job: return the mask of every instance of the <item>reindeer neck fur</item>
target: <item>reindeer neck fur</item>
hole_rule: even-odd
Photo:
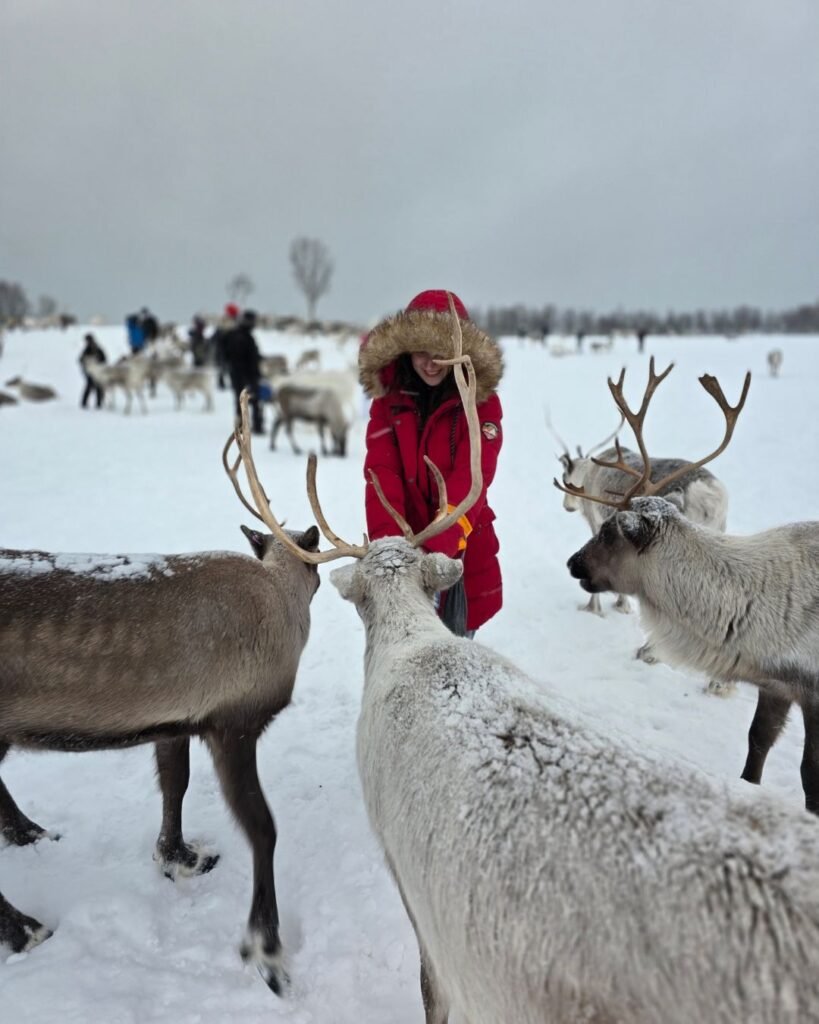
[[[661,524],[662,535],[640,556],[650,561],[641,574],[640,601],[641,617],[652,642],[670,663],[693,667],[716,678],[765,683],[805,679],[814,690],[819,684],[819,581],[816,570],[819,553],[819,525],[796,524],[745,537],[722,535],[677,516]],[[812,529],[813,543],[804,544],[803,534]]]

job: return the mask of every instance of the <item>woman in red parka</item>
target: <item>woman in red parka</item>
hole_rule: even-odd
[[[404,311],[384,320],[366,336],[359,353],[360,380],[367,394],[373,399],[366,438],[365,499],[368,532],[371,540],[400,533],[398,526],[380,502],[368,475],[373,469],[388,500],[417,533],[429,524],[438,510],[436,483],[424,460],[425,454],[440,469],[446,482],[448,503],[453,507],[468,493],[471,484],[469,443],[466,418],[450,367],[437,367],[432,357],[449,358],[453,351],[453,325],[447,291],[430,289],[417,295]],[[483,488],[477,502],[455,525],[427,542],[424,549],[463,559],[467,610],[466,629],[472,633],[502,608],[502,588],[497,539],[492,523],[495,517],[487,501],[487,490],[493,479],[502,442],[502,409],[496,390],[504,369],[500,346],[472,322],[462,302],[452,294],[463,334],[463,352],[471,357],[477,380],[477,407],[481,430]]]

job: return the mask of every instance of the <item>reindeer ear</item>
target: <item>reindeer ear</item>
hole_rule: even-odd
[[[258,559],[263,560],[266,548],[266,540],[265,535],[255,530],[249,528],[242,524],[240,528],[249,541],[253,551]]]
[[[653,540],[658,524],[656,517],[644,515],[635,511],[625,511],[617,514],[616,519],[617,525],[624,538],[634,546],[641,553]]]
[[[350,565],[336,568],[330,572],[330,581],[337,589],[343,599],[348,600],[358,605],[364,596],[364,587],[362,575],[357,564]]]
[[[682,490],[673,490],[675,491],[668,492],[662,495],[665,500],[676,507],[680,512],[684,512],[684,496]]]
[[[301,534],[296,540],[299,547],[306,551],[314,552],[318,550],[319,536],[319,532],[317,527],[313,525],[306,531]]]
[[[432,594],[438,591],[447,590],[459,580],[463,573],[463,563],[436,552],[425,555],[421,563],[421,574],[423,584],[428,593]]]

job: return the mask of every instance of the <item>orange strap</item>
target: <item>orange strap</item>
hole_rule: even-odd
[[[473,526],[466,515],[462,515],[456,522],[462,527],[463,534],[458,543],[458,552],[465,550],[467,545],[467,539],[473,530]],[[452,512],[456,506],[448,503],[447,508],[448,513]]]

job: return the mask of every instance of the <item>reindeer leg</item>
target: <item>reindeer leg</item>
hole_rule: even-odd
[[[819,701],[806,699],[802,704],[802,709],[805,731],[803,758],[801,764],[801,775],[807,810],[814,814],[819,815]]]
[[[759,688],[757,705],[748,735],[748,752],[741,778],[753,784],[757,784],[761,782],[766,757],[776,741],[784,726],[791,704],[789,699],[773,695]]]
[[[245,729],[241,733],[222,730],[208,734],[207,739],[226,801],[238,823],[245,833],[253,853],[253,894],[246,937],[240,950],[243,959],[254,964],[262,978],[275,994],[281,994],[289,979],[284,968],[279,931],[279,920],[274,881],[273,858],[276,840],[275,822],[263,794],[256,767],[256,744],[258,732]]]
[[[26,952],[50,937],[52,932],[35,919],[24,914],[11,905],[0,892],[0,946],[9,947],[13,953]]]
[[[599,594],[595,593],[591,595],[587,604],[578,606],[579,610],[593,613],[603,618],[603,614]]]
[[[279,429],[283,421],[281,415],[277,415],[272,425],[270,439],[270,449],[275,450],[276,437]]]
[[[295,442],[293,431],[293,422],[292,418],[287,418],[285,423],[286,429],[294,454],[301,455],[301,452]]]
[[[613,606],[613,609],[618,612],[624,614],[631,614],[631,606],[628,597],[622,594],[618,594],[617,598]]]
[[[208,850],[195,843],[187,844],[183,838],[181,821],[183,799],[189,783],[189,737],[182,737],[155,742],[155,753],[157,772],[163,800],[162,826],[157,840],[154,857],[167,877],[174,881],[179,877],[209,873],[219,860],[219,854]]]
[[[420,959],[420,986],[425,1015],[425,1024],[447,1024],[449,1017],[449,1005],[441,989],[428,957],[419,941]]]
[[[420,960],[420,986],[425,1015],[425,1024],[447,1024],[449,1013],[449,1004],[438,980],[431,962],[423,943],[410,908],[389,858],[387,858],[387,863],[396,885],[406,912],[415,933],[419,948]]]
[[[18,807],[0,778],[0,834],[9,845],[23,846],[35,843],[42,838],[59,839],[59,834],[49,832],[28,818]],[[0,763],[4,759],[9,749],[9,745],[0,741]]]

